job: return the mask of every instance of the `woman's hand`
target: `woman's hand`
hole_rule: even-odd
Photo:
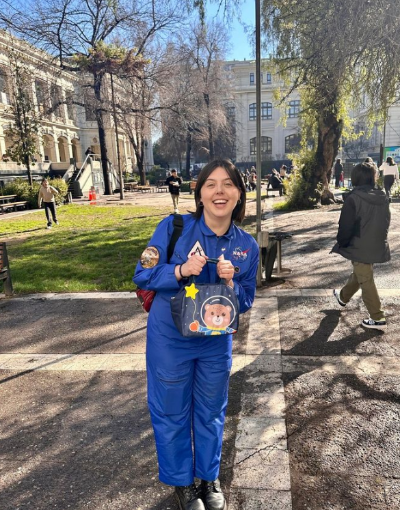
[[[217,265],[217,273],[220,278],[225,280],[227,285],[233,288],[233,287],[234,266],[230,260],[225,260],[223,255],[219,256],[219,261]]]
[[[180,271],[179,276],[184,278],[188,278],[193,275],[198,276],[201,272],[207,260],[205,257],[198,255],[192,255],[185,263],[180,266]]]

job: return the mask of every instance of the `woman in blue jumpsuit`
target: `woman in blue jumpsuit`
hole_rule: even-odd
[[[148,319],[146,356],[148,383],[148,403],[155,435],[159,467],[159,477],[162,482],[174,486],[181,510],[222,510],[227,507],[218,480],[224,423],[227,404],[229,378],[232,362],[232,334],[187,338],[180,336],[171,316],[170,301],[191,275],[195,275],[197,283],[217,283],[221,277],[233,289],[238,297],[240,313],[246,312],[252,305],[255,294],[259,249],[253,237],[236,226],[233,221],[242,222],[245,212],[246,192],[240,173],[229,160],[216,160],[206,165],[199,175],[195,193],[196,213],[183,216],[184,226],[171,258],[167,261],[167,249],[173,230],[173,215],[160,222],[137,266],[133,280],[140,288],[157,291]],[[218,264],[206,263],[209,258],[218,259]],[[194,477],[202,480],[198,489],[194,483]]]

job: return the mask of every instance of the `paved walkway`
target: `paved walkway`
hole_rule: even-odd
[[[398,431],[400,416],[399,312],[400,278],[397,234],[400,230],[397,204],[392,209],[391,243],[394,257],[391,263],[377,267],[376,279],[389,322],[387,334],[363,329],[359,324],[365,313],[359,294],[344,310],[339,308],[332,297],[331,287],[343,285],[350,268],[347,262],[328,253],[336,230],[339,207],[266,217],[264,227],[295,232],[293,240],[284,245],[284,264],[294,269],[292,276],[279,285],[258,290],[254,308],[245,317],[235,342],[234,357],[221,477],[232,510],[398,510],[400,506],[400,447]],[[0,413],[0,509],[9,510],[19,508],[91,509],[176,510],[171,489],[158,484],[153,440],[145,402],[144,315],[131,293],[50,294],[0,300],[1,339],[0,346]]]

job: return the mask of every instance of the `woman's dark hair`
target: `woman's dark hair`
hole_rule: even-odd
[[[352,169],[351,174],[351,180],[353,186],[358,186],[369,185],[372,187],[374,187],[376,180],[377,168],[374,163],[363,162],[363,163],[358,164]]]
[[[232,213],[232,220],[241,223],[245,215],[246,201],[246,191],[244,183],[239,171],[229,159],[216,159],[204,166],[199,174],[195,191],[195,195],[196,211],[194,215],[196,219],[200,218],[203,212],[203,206],[201,203],[201,189],[213,171],[219,168],[225,169],[233,183],[240,191],[240,203],[237,204]]]
[[[387,163],[391,166],[397,165],[396,164],[393,159],[393,157],[389,156],[388,156],[386,160],[386,164]]]
[[[48,180],[47,178],[43,178],[41,182],[42,185],[45,181],[49,181]]]

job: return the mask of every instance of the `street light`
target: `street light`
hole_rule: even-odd
[[[260,0],[255,0],[256,36],[256,170],[257,174],[256,191],[256,223],[257,241],[259,241],[261,236],[260,231],[261,233],[261,11]],[[257,287],[261,286],[262,274],[262,270],[261,249],[260,254],[257,276]]]

